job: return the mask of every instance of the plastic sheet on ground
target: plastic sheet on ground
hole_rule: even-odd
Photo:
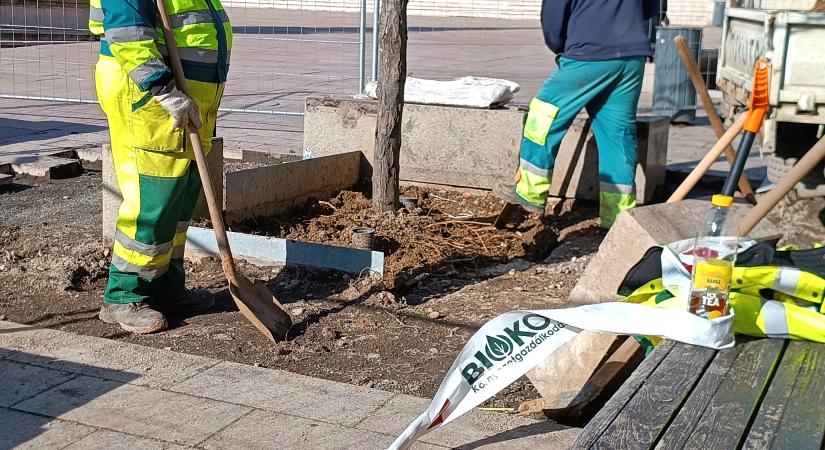
[[[480,108],[490,108],[508,103],[520,88],[518,84],[507,80],[468,76],[448,81],[431,80],[412,77],[408,77],[405,84],[404,100],[408,103],[413,103]],[[377,83],[374,81],[367,84],[365,91],[366,96],[373,99],[377,99]]]

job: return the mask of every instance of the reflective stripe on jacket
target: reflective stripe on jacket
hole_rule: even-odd
[[[151,0],[90,0],[89,29],[93,34],[101,36],[101,54],[114,57],[142,92],[165,86],[172,80],[171,71],[164,58],[166,54],[163,35],[157,15],[155,2]],[[226,81],[232,42],[232,30],[227,14],[219,0],[164,0],[179,51],[183,68],[187,79],[211,83],[221,83]]]

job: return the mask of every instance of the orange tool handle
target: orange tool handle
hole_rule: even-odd
[[[753,88],[749,108],[748,117],[744,125],[744,130],[754,133],[759,132],[767,112],[769,104],[769,90],[770,78],[769,71],[770,65],[767,59],[760,58],[755,63]]]

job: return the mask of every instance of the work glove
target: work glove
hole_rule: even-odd
[[[172,84],[158,94],[154,95],[154,99],[164,108],[173,119],[175,128],[179,128],[190,124],[198,129],[202,127],[202,123],[200,119],[198,105],[191,99]]]

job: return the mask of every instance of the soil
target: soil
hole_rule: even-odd
[[[431,398],[465,341],[490,318],[513,309],[561,306],[605,233],[598,228],[596,207],[586,204],[542,222],[530,220],[506,232],[488,226],[501,206],[490,196],[411,188],[404,193],[419,197],[418,207],[394,216],[371,214],[367,196],[350,190],[324,202],[312,202],[292,219],[267,219],[257,232],[349,246],[352,226],[371,226],[377,230],[377,242],[389,250],[385,279],[297,267],[259,267],[241,262],[238,269],[252,278],[262,279],[298,320],[286,342],[273,345],[248,324],[232,303],[219,263],[211,258],[187,263],[189,288],[212,291],[216,305],[204,314],[169,316],[170,330],[154,335],[132,335],[97,319],[111,254],[101,243],[101,179],[99,171],[90,169],[76,179],[50,180],[16,177],[14,189],[0,196],[0,319],[47,327],[238,362],[276,368],[327,379]],[[539,395],[526,379],[520,379],[485,405],[512,408]]]
[[[388,253],[384,280],[300,267],[259,267],[241,262],[238,268],[250,277],[262,279],[298,320],[287,341],[275,345],[264,339],[237,311],[229,296],[219,263],[211,259],[188,263],[188,287],[213,292],[217,304],[204,314],[171,316],[169,331],[153,335],[131,335],[96,319],[111,253],[101,243],[101,176],[93,168],[77,178],[50,181],[19,176],[12,191],[0,195],[0,320],[8,320],[266,367],[278,368],[311,376],[424,397],[432,397],[458,352],[475,330],[497,314],[516,309],[562,306],[605,234],[596,223],[597,208],[591,204],[577,204],[572,212],[567,207],[542,222],[530,219],[505,232],[488,226],[501,204],[489,196],[408,187],[404,195],[418,197],[418,207],[393,215],[378,215],[369,211],[369,198],[363,194],[349,190],[325,202],[312,202],[291,218],[272,218],[242,225],[247,231],[349,246],[352,228],[365,225],[376,229],[377,241]],[[786,229],[786,242],[806,246],[824,236],[825,200],[821,198],[782,203],[772,214],[773,221]],[[487,402],[485,406],[515,408],[522,402],[539,396],[524,377]]]

